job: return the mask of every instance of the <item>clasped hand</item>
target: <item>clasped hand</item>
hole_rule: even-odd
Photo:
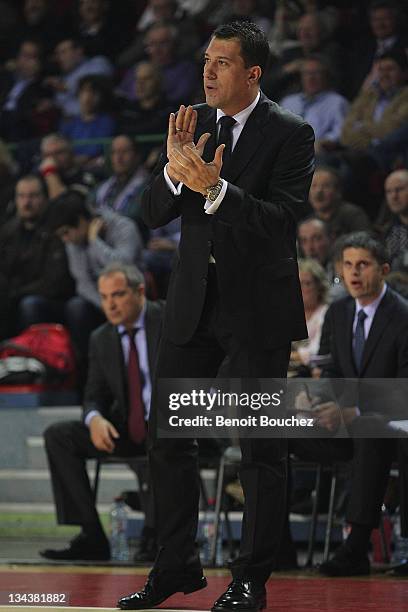
[[[210,136],[210,133],[203,133],[195,145],[193,140],[197,122],[197,111],[190,106],[181,105],[177,115],[170,113],[167,143],[167,155],[168,159],[167,172],[170,179],[175,183],[181,182],[193,191],[200,193],[205,196],[208,188],[215,185],[219,178],[222,165],[222,157],[225,146],[223,143],[217,147],[213,161],[207,163],[202,158],[204,147]]]

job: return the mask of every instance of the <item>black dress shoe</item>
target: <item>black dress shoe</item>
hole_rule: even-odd
[[[404,559],[400,564],[395,566],[388,572],[387,573],[393,576],[402,577],[407,577],[408,575],[408,560]]]
[[[225,592],[214,604],[212,608],[212,612],[225,612],[229,611],[238,612],[257,612],[266,607],[266,591],[265,586],[252,580],[238,579],[234,579],[230,584]]]
[[[162,570],[152,570],[143,589],[120,599],[117,604],[120,609],[129,610],[148,609],[158,605],[175,593],[180,592],[187,594],[200,590],[207,586],[207,581],[200,570],[196,569],[179,573]]]
[[[319,565],[319,572],[324,575],[332,577],[368,575],[370,572],[370,563],[367,555],[358,556],[353,553],[343,544],[335,553],[332,559]]]
[[[103,536],[97,540],[90,538],[81,533],[75,538],[71,542],[68,548],[58,550],[52,549],[47,549],[40,551],[40,555],[46,559],[55,560],[78,560],[101,561],[106,561],[110,559],[110,546],[108,540]]]

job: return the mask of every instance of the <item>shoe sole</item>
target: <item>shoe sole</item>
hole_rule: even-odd
[[[258,607],[250,608],[245,608],[239,609],[241,608],[233,607],[229,608],[225,606],[215,606],[211,608],[211,612],[226,612],[230,611],[235,612],[258,612],[266,608],[266,600],[264,600]]]
[[[207,579],[203,576],[200,580],[194,583],[185,586],[180,590],[186,595],[195,592],[204,588],[207,587]]]
[[[129,607],[121,605],[119,601],[117,604],[117,608],[124,610],[147,610],[155,607],[159,605],[176,593],[181,592],[186,595],[197,591],[207,587],[207,579],[203,576],[199,581],[193,582],[186,585],[182,587],[178,590],[157,600],[153,603],[150,602],[149,604],[144,603],[139,606],[134,607]]]

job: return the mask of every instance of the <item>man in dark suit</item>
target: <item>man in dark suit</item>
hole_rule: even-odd
[[[213,378],[224,361],[226,377],[286,377],[291,340],[307,336],[296,261],[296,220],[303,215],[313,169],[313,130],[299,118],[283,110],[260,92],[259,81],[268,57],[269,48],[265,36],[253,23],[236,22],[216,28],[205,54],[204,79],[206,103],[193,108],[181,106],[177,116],[170,115],[167,154],[162,156],[142,200],[144,219],[149,227],[160,227],[180,215],[182,222],[181,239],[169,286],[163,339],[158,360],[157,378]],[[150,456],[159,544],[159,553],[144,589],[120,600],[117,605],[123,609],[141,609],[158,605],[176,591],[191,592],[207,586],[194,545],[198,516],[197,443],[190,439],[160,439],[152,434]],[[245,505],[240,556],[233,564],[233,581],[214,606],[214,610],[260,610],[266,603],[265,583],[275,563],[280,540],[280,525],[284,523],[287,443],[283,439],[245,440],[240,441],[243,455],[241,475],[245,496]],[[154,388],[152,420],[153,430],[160,405]]]
[[[313,413],[319,426],[335,432],[342,422],[347,425],[353,439],[353,459],[350,498],[346,517],[352,528],[347,540],[335,553],[332,559],[320,565],[320,573],[331,576],[363,575],[369,573],[370,566],[367,554],[371,532],[378,525],[391,465],[394,458],[403,456],[407,451],[407,440],[393,438],[388,423],[395,418],[402,418],[398,404],[394,401],[393,390],[400,392],[401,386],[396,379],[406,379],[408,375],[408,303],[387,285],[385,279],[390,267],[384,246],[364,231],[346,236],[342,244],[342,264],[344,283],[350,295],[333,303],[327,314],[327,321],[330,331],[332,365],[324,371],[324,376],[336,379],[347,378],[340,400],[341,411],[334,402],[327,402],[317,407]],[[374,395],[370,390],[373,381],[359,380],[355,386],[350,379],[388,379],[392,379],[392,387],[381,380]],[[400,463],[403,500],[406,500],[406,460]],[[406,512],[402,512],[402,531],[407,533],[408,519]]]
[[[112,263],[101,271],[98,281],[101,304],[108,321],[92,333],[90,345],[89,368],[83,407],[83,422],[71,421],[52,425],[45,432],[46,448],[50,469],[59,524],[81,525],[82,531],[65,550],[45,550],[40,554],[49,559],[77,559],[102,560],[110,558],[110,548],[95,507],[93,495],[86,471],[85,460],[110,455],[130,458],[146,454],[146,423],[150,406],[151,382],[160,338],[163,306],[161,302],[150,302],[145,300],[143,276],[135,266]],[[154,528],[150,499],[146,501],[145,528]],[[146,483],[146,469],[137,470],[140,485]]]

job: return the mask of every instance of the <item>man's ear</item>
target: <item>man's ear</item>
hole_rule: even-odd
[[[382,271],[384,276],[387,276],[389,274],[390,270],[390,265],[388,263],[384,263],[382,266]]]
[[[260,66],[252,66],[249,70],[249,72],[248,81],[252,84],[259,82],[262,72]]]

